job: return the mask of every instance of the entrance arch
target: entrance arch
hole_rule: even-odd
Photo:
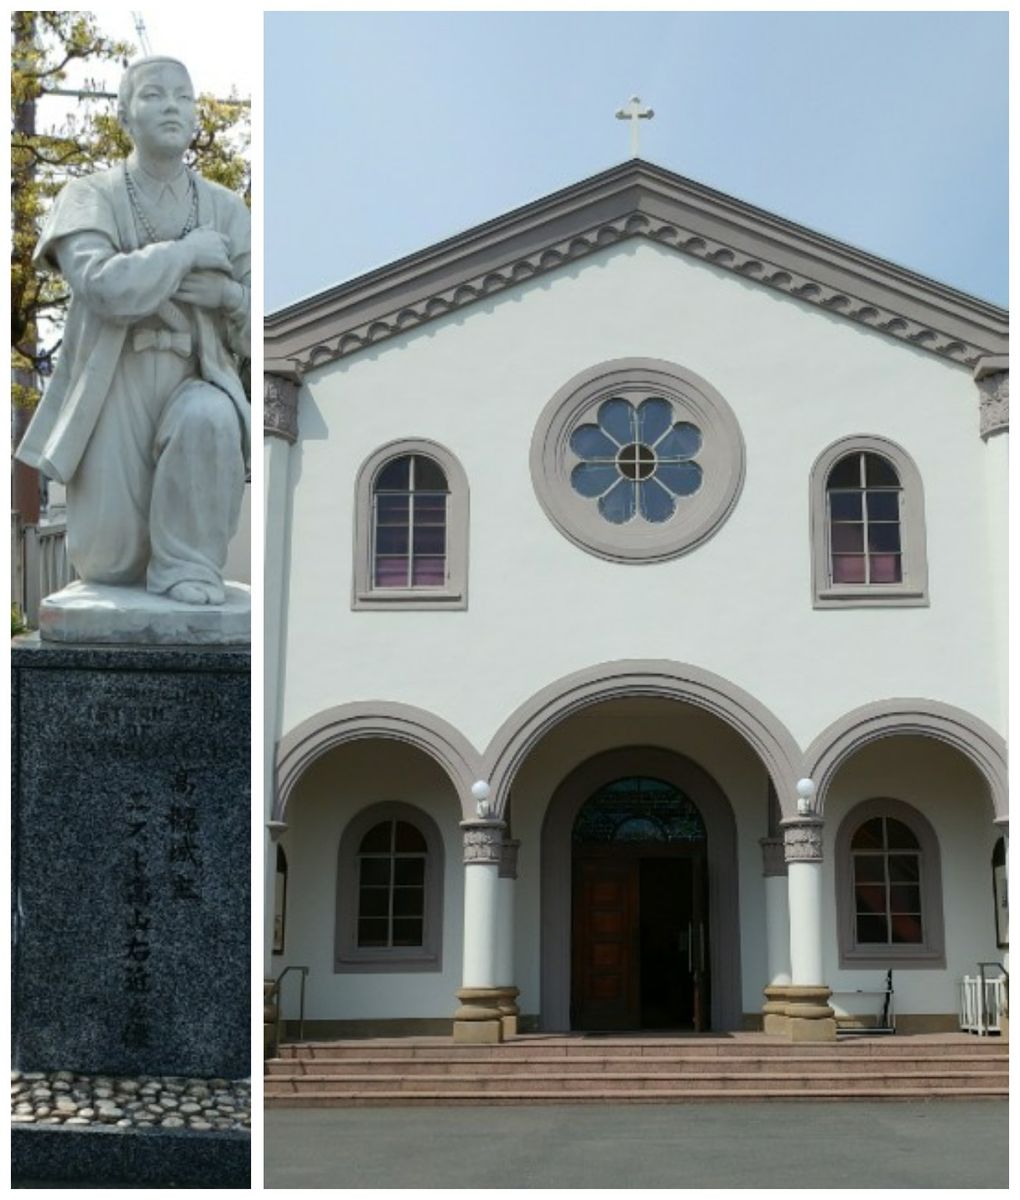
[[[716,1032],[739,1028],[742,1010],[736,828],[734,813],[722,789],[705,770],[681,754],[658,747],[628,747],[599,753],[580,764],[557,786],[544,817],[541,836],[541,1028],[551,1032],[571,1029],[572,891],[573,863],[572,833],[578,814],[594,792],[617,780],[633,776],[661,780],[685,794],[694,803],[704,823],[707,844],[705,858],[708,938],[707,957],[711,980],[709,1027]]]

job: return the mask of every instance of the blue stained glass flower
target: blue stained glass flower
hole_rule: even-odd
[[[700,429],[688,421],[674,421],[674,408],[668,400],[656,396],[645,398],[637,408],[621,396],[605,400],[598,409],[597,424],[578,425],[569,438],[570,449],[581,461],[571,471],[570,484],[579,495],[597,502],[601,517],[614,524],[625,524],[638,514],[649,523],[664,523],[674,515],[678,498],[694,495],[702,484],[702,468],[693,460],[701,450],[703,440]]]

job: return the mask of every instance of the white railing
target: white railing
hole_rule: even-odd
[[[30,625],[37,626],[40,601],[45,597],[60,590],[77,577],[68,557],[66,545],[66,522],[61,519],[38,525],[22,525],[17,513],[12,513],[12,602],[19,605],[23,615]]]
[[[962,1031],[975,1033],[980,1036],[1001,1032],[1001,1017],[1007,1010],[1007,978],[1004,974],[994,978],[989,978],[983,974],[976,976],[965,976],[960,982],[960,1027]]]

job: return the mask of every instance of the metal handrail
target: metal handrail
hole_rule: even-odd
[[[274,1039],[277,1051],[280,1045],[282,1020],[282,1006],[280,1002],[281,988],[282,981],[290,971],[300,972],[301,976],[299,1007],[299,1020],[298,1041],[304,1040],[305,984],[309,971],[308,966],[288,965],[272,983],[270,997],[275,996],[277,1004],[277,1015],[275,1024]]]

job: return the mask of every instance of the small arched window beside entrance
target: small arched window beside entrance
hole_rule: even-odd
[[[435,823],[423,811],[406,804],[394,802],[373,806],[357,816],[345,830],[340,843],[338,870],[336,939],[336,971],[359,971],[440,970],[443,861],[442,840]]]

